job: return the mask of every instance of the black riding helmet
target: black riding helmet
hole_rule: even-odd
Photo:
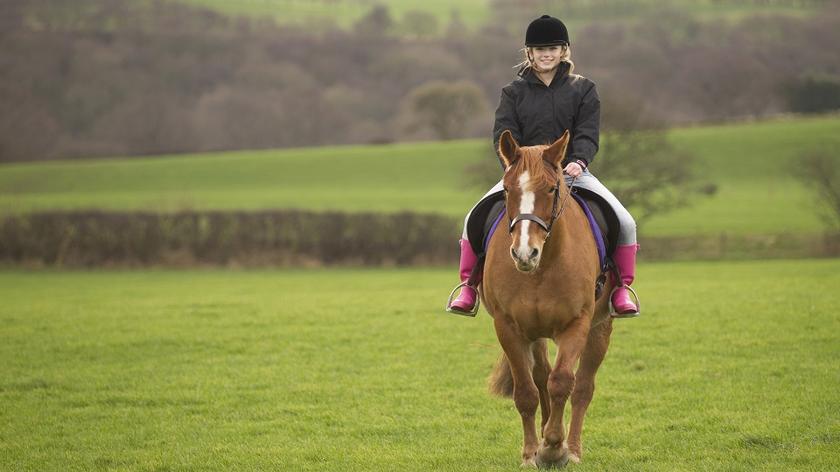
[[[527,47],[550,46],[563,44],[570,45],[568,30],[562,21],[548,15],[544,15],[539,18],[532,21],[529,25],[526,32],[525,45]]]

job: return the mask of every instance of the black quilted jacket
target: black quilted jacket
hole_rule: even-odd
[[[600,100],[594,82],[581,76],[569,73],[569,63],[562,63],[550,86],[546,86],[530,69],[502,89],[500,104],[496,111],[493,133],[494,139],[494,147],[498,153],[500,136],[504,130],[509,129],[519,144],[525,146],[554,143],[568,128],[572,139],[563,165],[580,159],[588,164],[592,162],[599,147]]]

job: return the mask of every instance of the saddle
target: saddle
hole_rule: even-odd
[[[619,222],[615,213],[606,201],[594,192],[582,188],[574,187],[571,192],[574,200],[579,203],[589,219],[593,237],[598,248],[602,274],[599,278],[596,293],[596,299],[599,295],[605,279],[604,274],[614,265],[610,256],[612,255],[617,246],[619,230]],[[470,281],[475,280],[478,273],[483,272],[483,264],[490,239],[505,215],[504,192],[500,191],[486,196],[476,205],[467,223],[467,236],[471,246],[479,261],[470,277]]]

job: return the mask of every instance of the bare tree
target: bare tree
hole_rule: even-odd
[[[431,37],[438,33],[438,24],[437,17],[429,12],[417,10],[408,10],[403,16],[401,23],[401,31],[409,36],[420,37]]]
[[[632,212],[637,224],[641,228],[652,216],[662,214],[690,205],[698,195],[716,193],[715,184],[700,182],[692,171],[694,156],[687,152],[675,149],[670,143],[665,130],[622,130],[607,133],[602,140],[602,151],[598,159],[593,163],[592,170]]]
[[[833,229],[840,229],[840,154],[827,150],[811,150],[800,157],[797,176],[805,185],[816,194],[818,206],[824,215],[824,221],[827,227]]]
[[[354,29],[358,34],[376,36],[383,36],[388,34],[394,28],[395,24],[388,8],[383,5],[375,5],[371,10],[354,24]]]

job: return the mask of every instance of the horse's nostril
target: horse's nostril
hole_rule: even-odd
[[[516,258],[516,253],[514,248],[512,246],[510,249],[510,253],[513,258]]]
[[[533,259],[537,257],[539,253],[539,251],[537,248],[533,248],[530,254],[530,258]]]

